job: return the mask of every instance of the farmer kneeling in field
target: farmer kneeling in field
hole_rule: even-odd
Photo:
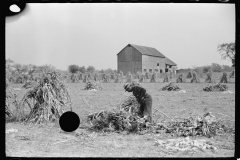
[[[138,102],[140,105],[140,111],[139,115],[142,119],[142,117],[147,120],[147,121],[151,123],[152,121],[152,99],[151,94],[150,96],[147,92],[146,94],[146,89],[143,88],[139,86],[136,86],[132,84],[126,84],[125,86],[124,84],[124,89],[129,92],[133,92],[133,94],[136,98]]]

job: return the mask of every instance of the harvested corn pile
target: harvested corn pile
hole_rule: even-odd
[[[205,83],[212,83],[213,82],[212,77],[212,72],[210,70],[207,74],[207,76],[205,80]]]
[[[88,122],[90,122],[90,129],[97,130],[97,131],[101,130],[108,131],[123,131],[125,130],[131,132],[135,132],[139,131],[144,123],[143,121],[141,122],[140,118],[136,116],[134,116],[127,112],[123,111],[100,111],[100,112],[89,115],[88,116]]]
[[[90,129],[96,130],[115,131],[123,131],[125,130],[129,132],[135,132],[135,133],[142,130],[146,128],[146,126],[145,119],[141,118],[138,116],[139,110],[140,105],[139,104],[134,96],[129,96],[129,97],[118,105],[117,109],[110,111],[102,111],[88,115],[87,119],[90,124]]]
[[[165,149],[175,151],[195,151],[199,150],[203,152],[206,152],[208,150],[212,152],[216,152],[217,150],[217,149],[210,140],[202,139],[197,139],[193,140],[188,137],[184,138],[171,139],[161,140],[157,139],[155,143],[156,146],[159,146]]]
[[[83,74],[81,73],[79,73],[78,78],[79,80],[83,80]]]
[[[147,79],[151,78],[148,76],[150,76],[148,72],[145,72],[145,78]]]
[[[88,116],[88,122],[90,122],[90,129],[97,130],[97,131],[101,130],[108,131],[122,131],[135,132],[135,133],[144,129],[145,125],[145,120],[137,116],[132,115],[128,112],[124,111],[103,111],[89,115]]]
[[[85,90],[94,90],[92,89],[98,90],[102,90],[102,87],[97,85],[99,84],[95,81],[88,81],[86,84],[86,85],[84,89]]]
[[[156,81],[156,73],[154,72],[151,77],[150,82],[151,83],[157,82]]]
[[[192,71],[189,71],[186,77],[187,78],[192,78]]]
[[[43,75],[38,85],[26,93],[20,103],[22,116],[23,116],[24,110],[26,108],[30,109],[30,113],[26,116],[28,117],[23,117],[26,122],[34,122],[38,123],[50,121],[54,119],[58,119],[61,115],[63,113],[64,113],[68,106],[72,111],[71,104],[71,100],[67,90],[65,86],[59,79],[59,75],[54,71],[51,72],[47,72],[49,73]]]
[[[183,81],[183,74],[180,74],[177,79],[176,82],[177,83],[182,83]]]
[[[162,91],[166,91],[164,90],[171,91],[178,91],[182,89],[177,85],[172,84],[174,83],[170,83],[168,84],[162,88]]]
[[[129,97],[119,104],[118,107],[120,111],[125,111],[131,113],[133,115],[138,115],[140,106],[138,102],[137,101],[136,97],[134,96],[129,96]]]
[[[83,81],[83,83],[85,83],[89,81],[89,79],[87,75],[85,75]]]
[[[196,117],[191,116],[187,118],[170,119],[172,120],[161,124],[157,124],[158,127],[154,129],[166,130],[164,132],[169,133],[175,136],[201,136],[212,137],[218,134],[228,133],[231,134],[235,134],[235,129],[228,124],[228,125],[223,124],[226,122],[219,120],[217,120],[212,114],[208,112],[201,116],[200,115],[194,116]]]
[[[6,90],[5,94],[6,92],[5,101],[5,119],[7,122],[11,122],[16,121],[18,117],[19,107],[19,102],[17,98],[17,96],[14,92],[13,94],[13,89],[14,89],[16,88],[12,88],[11,84],[6,78],[6,84],[5,88]]]
[[[230,73],[229,78],[235,78],[235,71],[234,70]]]
[[[11,118],[13,115],[10,109],[9,104],[8,102],[5,102],[5,113],[6,119]]]
[[[114,80],[116,75],[115,74],[111,74],[110,79],[113,79]]]
[[[222,84],[218,83],[214,85],[208,85],[204,88],[203,89],[203,90],[208,92],[215,91],[227,91],[228,89],[227,85]]]
[[[115,79],[114,82],[115,83],[122,83],[122,79],[120,74],[117,74]]]
[[[226,72],[223,72],[223,74],[220,80],[220,83],[228,83],[227,74]]]
[[[133,77],[131,73],[129,73],[127,77],[127,78],[126,82],[129,83],[131,83],[133,81]]]
[[[196,117],[191,116],[187,118],[180,118],[170,119],[170,121],[166,121],[159,123],[153,122],[152,124],[148,123],[145,119],[138,117],[139,105],[133,97],[129,97],[120,104],[118,109],[111,111],[102,111],[88,115],[87,119],[90,124],[89,128],[97,131],[101,130],[106,131],[125,131],[137,133],[141,133],[144,131],[156,133],[162,130],[166,133],[175,136],[179,137],[184,136],[182,137],[191,136],[199,136],[212,137],[218,135],[224,134],[228,134],[235,135],[235,127],[231,126],[230,124],[226,124],[227,121],[224,121],[220,119],[217,120],[212,114],[208,112],[201,116],[200,115],[194,116]]]
[[[98,75],[96,73],[94,76],[94,81],[98,81]]]
[[[163,82],[169,82],[169,78],[170,79],[167,73],[166,72],[164,78]]]
[[[5,87],[6,91],[5,102],[5,115],[6,119],[11,118],[13,115],[11,110],[10,109],[10,104],[12,103],[12,99],[16,97],[15,96],[12,92],[10,85],[10,83],[6,78],[5,81]]]
[[[107,76],[105,73],[102,75],[103,83],[109,83],[110,82],[110,78],[108,74]]]
[[[137,79],[140,79],[142,72],[141,74],[138,70],[136,76]]]
[[[199,79],[196,72],[194,71],[192,71],[192,76],[191,83],[195,83],[193,82],[198,83],[199,83]]]
[[[139,83],[145,82],[145,77],[142,73],[140,76],[139,74],[139,81],[137,82],[141,82]]]
[[[74,83],[78,82],[78,78],[77,74],[72,74],[70,78],[72,83]]]

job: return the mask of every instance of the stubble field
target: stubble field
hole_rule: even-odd
[[[78,114],[81,120],[80,127],[74,132],[70,133],[62,132],[57,122],[46,125],[25,125],[18,123],[6,123],[6,131],[10,129],[16,129],[17,132],[6,133],[6,156],[29,157],[233,157],[235,150],[235,136],[219,135],[210,139],[218,150],[214,152],[198,151],[189,153],[187,152],[172,152],[164,150],[155,144],[156,139],[161,139],[174,138],[164,133],[139,135],[133,134],[107,132],[109,133],[92,132],[88,131],[84,126],[86,116],[91,113],[103,110],[110,110],[116,108],[116,106],[133,93],[124,92],[123,83],[102,83],[98,84],[104,89],[100,91],[90,91],[84,90],[85,83],[68,83],[67,86],[72,102],[73,111]],[[205,112],[210,112],[218,118],[224,116],[235,124],[235,83],[227,83],[229,89],[234,94],[218,92],[204,92],[202,89],[208,84],[204,83],[183,83],[179,84],[180,88],[187,91],[185,93],[160,91],[162,87],[167,83],[140,83],[153,98],[153,108],[157,109],[170,117],[186,117],[191,113],[202,114]],[[27,91],[25,88],[19,91],[14,91],[18,96],[20,100]],[[21,85],[13,85],[13,88],[21,88]]]

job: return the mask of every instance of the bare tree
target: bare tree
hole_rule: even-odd
[[[218,51],[220,52],[222,59],[226,59],[229,58],[232,62],[232,66],[235,67],[235,41],[233,44],[233,42],[231,43],[225,43],[218,45]]]

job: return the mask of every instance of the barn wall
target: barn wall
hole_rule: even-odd
[[[133,65],[132,72],[132,73],[136,73],[135,74],[139,71],[140,73],[142,70],[142,55],[139,51],[132,47],[133,58],[133,62],[131,63],[133,63],[132,67]]]
[[[142,70],[142,64],[141,60],[142,58],[141,53],[139,53],[136,49],[131,46],[125,48],[119,53],[117,57],[118,61],[118,72],[122,71],[124,74],[125,75],[130,71],[131,73],[135,73]]]
[[[157,57],[145,55],[142,55],[142,61],[143,59],[142,66],[142,70],[144,73],[145,69],[149,72],[151,68],[152,72],[153,70],[159,73],[160,73],[160,69],[163,71],[161,72],[165,72],[165,62],[164,58]],[[159,66],[157,66],[157,63],[159,63]]]

